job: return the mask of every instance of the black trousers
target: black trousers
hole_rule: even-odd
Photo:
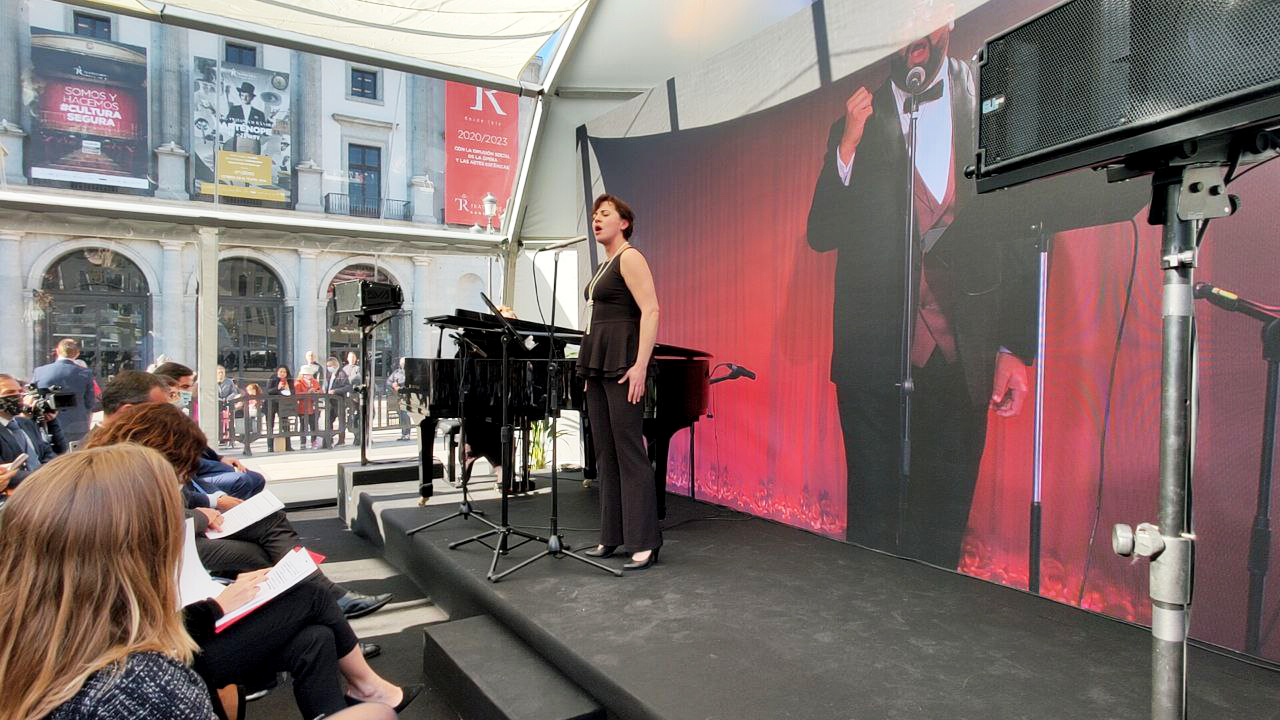
[[[620,384],[614,378],[592,379],[586,382],[586,402],[596,458],[601,507],[601,530],[600,545],[621,546],[624,552],[634,553],[661,547],[662,539],[657,510],[653,473],[646,451],[643,434],[643,403],[634,404],[627,401],[628,384]]]
[[[255,680],[278,671],[288,672],[292,677],[296,702],[305,720],[340,711],[346,707],[337,661],[355,648],[358,640],[324,586],[310,578],[263,605],[204,643],[195,659],[194,668],[211,688],[220,688],[229,684]]]
[[[936,352],[924,368],[915,368],[911,434],[911,474],[906,490],[905,504],[900,513],[900,402],[897,388],[887,384],[875,388],[846,384],[836,385],[848,468],[848,541],[920,560],[952,570],[958,566],[985,438],[987,408],[971,401],[960,363],[948,363]]]
[[[228,578],[233,578],[240,573],[271,567],[294,548],[300,546],[302,542],[283,511],[278,511],[233,535],[216,540],[198,536],[195,541],[201,562],[212,575]],[[328,589],[333,600],[346,593],[320,572],[312,581]]]

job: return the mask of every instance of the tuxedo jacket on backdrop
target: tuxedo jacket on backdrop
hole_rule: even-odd
[[[19,415],[12,419],[7,428],[0,426],[0,464],[7,465],[23,453],[31,454],[19,438],[15,437],[12,433],[21,432],[25,434],[32,447],[36,449],[36,454],[41,463],[47,463],[56,457],[55,449],[42,438],[40,431],[32,419]],[[30,474],[30,470],[20,469],[8,486],[15,487]],[[57,420],[50,424],[50,430],[59,436]]]
[[[69,359],[59,358],[53,362],[36,368],[33,374],[33,381],[40,389],[59,385],[61,393],[69,393],[75,395],[75,405],[59,410],[58,419],[63,431],[71,441],[78,441],[88,433],[91,415],[95,409],[96,399],[92,372]]]
[[[873,94],[873,110],[853,159],[847,188],[840,179],[836,155],[846,122],[842,117],[831,129],[808,220],[808,243],[817,251],[837,250],[834,298],[831,380],[838,385],[892,390],[898,381],[902,325],[904,238],[908,206],[908,179],[912,173],[891,80]],[[1033,356],[1035,345],[1035,248],[1031,242],[1015,244],[996,241],[1009,232],[1002,226],[993,233],[944,233],[924,258],[930,287],[953,332],[968,391],[975,404],[985,404],[991,392],[996,354],[1001,346],[1028,362]],[[963,168],[973,162],[974,87],[972,74],[964,63],[950,58],[948,66],[952,111],[954,205],[957,221],[973,203],[976,192],[973,182],[963,177]]]
[[[249,116],[247,119],[249,124],[258,126],[265,125],[267,122],[263,111],[255,107],[250,106]],[[243,111],[243,106],[239,105],[232,105],[228,110],[226,117],[229,120],[238,120],[242,121],[246,120]]]

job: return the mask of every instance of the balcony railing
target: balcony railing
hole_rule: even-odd
[[[331,214],[370,218],[382,218],[407,221],[412,220],[412,206],[410,202],[405,200],[352,198],[348,194],[336,193],[329,193],[324,196],[324,208],[326,213]]]

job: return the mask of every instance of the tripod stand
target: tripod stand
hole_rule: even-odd
[[[500,556],[515,548],[532,541],[549,542],[545,538],[512,527],[509,522],[509,491],[513,477],[513,428],[511,418],[509,383],[510,379],[510,345],[519,340],[519,335],[486,294],[481,293],[481,297],[502,326],[501,390],[502,414],[501,439],[502,473],[501,481],[501,513],[500,524],[485,532],[449,544],[449,549],[454,549],[473,542],[478,542],[492,548],[493,555],[487,577],[491,581],[497,581],[495,575]],[[513,535],[524,539],[508,548],[508,538]],[[496,535],[496,542],[491,547],[483,540]]]
[[[462,488],[462,498],[457,511],[449,515],[408,530],[405,535],[410,536],[434,526],[459,517],[466,519],[473,517],[496,531],[501,527],[484,517],[484,512],[474,508],[468,497],[468,489],[470,477],[470,467],[466,460],[466,416],[467,398],[470,384],[467,371],[468,362],[474,343],[457,333],[455,338],[462,350],[459,365],[459,403],[461,410],[459,442],[463,449]],[[425,442],[426,433],[420,431],[420,442]]]
[[[556,339],[555,332],[556,298],[560,249],[556,249],[553,258],[553,271],[551,317],[548,328],[547,387],[547,413],[550,419],[551,463],[550,479],[552,506],[546,550],[496,575],[491,574],[489,579],[495,582],[545,557],[559,558],[567,556],[610,573],[618,577],[622,577],[622,571],[605,565],[592,559],[574,552],[564,544],[558,525],[558,475],[556,442],[560,395],[559,374],[559,363],[555,357]]]

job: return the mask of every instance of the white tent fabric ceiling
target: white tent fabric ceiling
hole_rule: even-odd
[[[282,44],[339,55],[362,55],[369,62],[500,86],[516,87],[521,71],[552,34],[562,27],[587,0],[167,0],[70,0],[74,3],[196,28],[260,39],[278,39]]]

